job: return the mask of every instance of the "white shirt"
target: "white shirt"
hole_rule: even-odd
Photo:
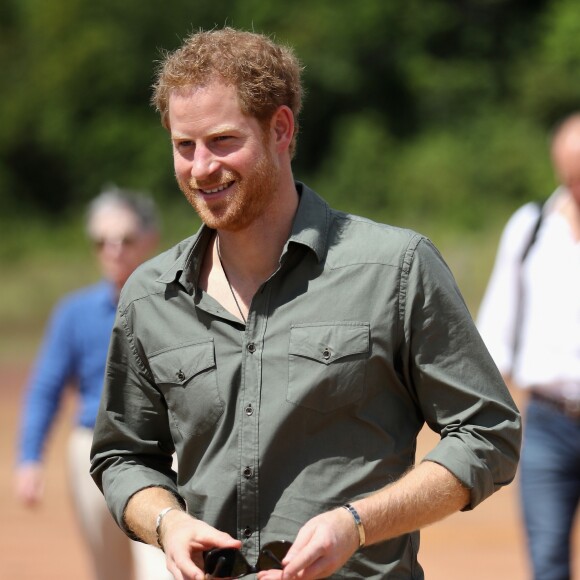
[[[553,209],[559,197],[570,194],[560,187],[544,206],[544,217],[535,242],[522,265],[521,256],[538,217],[538,206],[532,203],[525,205],[515,212],[508,222],[502,235],[493,271],[477,317],[477,324],[484,341],[502,374],[511,376],[517,385],[523,388],[536,387],[551,391],[556,395],[580,399],[580,242],[576,241],[564,216]],[[519,279],[522,275],[522,317],[519,338],[519,348],[515,357],[513,342],[516,334],[517,306],[520,299]]]

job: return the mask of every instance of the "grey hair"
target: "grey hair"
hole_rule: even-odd
[[[90,225],[95,214],[99,212],[102,208],[112,206],[125,208],[132,212],[138,220],[141,232],[153,233],[158,232],[160,227],[158,214],[155,202],[152,198],[139,192],[120,188],[115,185],[108,185],[103,188],[100,194],[89,203],[86,214],[86,230],[90,237]]]

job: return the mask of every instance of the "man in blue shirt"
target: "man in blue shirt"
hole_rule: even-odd
[[[72,382],[78,390],[78,410],[68,449],[69,481],[75,509],[90,553],[96,580],[126,580],[131,577],[131,569],[134,562],[137,580],[169,577],[162,553],[154,548],[133,542],[120,532],[110,515],[102,497],[89,475],[89,456],[92,434],[102,390],[106,358],[120,290],[133,270],[154,252],[158,241],[158,224],[153,201],[143,196],[110,187],[91,202],[87,216],[87,233],[94,246],[103,279],[97,283],[66,296],[54,309],[26,392],[21,421],[18,462],[15,480],[16,495],[25,505],[33,506],[42,500],[44,485],[43,462],[44,447],[52,424],[60,405],[65,387]]]

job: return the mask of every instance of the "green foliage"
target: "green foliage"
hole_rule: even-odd
[[[539,159],[525,158],[520,146],[513,149],[519,155],[510,170],[505,159],[493,159],[502,148],[488,150],[488,142],[465,148],[463,143],[475,139],[468,134],[482,114],[497,129],[496,143],[512,124],[528,125],[535,138],[546,131],[554,117],[574,105],[580,92],[577,70],[576,34],[580,22],[574,1],[466,0],[462,2],[403,0],[300,0],[284,5],[254,0],[199,2],[173,0],[169,7],[135,0],[90,2],[86,0],[4,0],[1,11],[0,60],[4,81],[0,87],[0,209],[3,215],[36,213],[58,215],[80,207],[107,182],[151,191],[159,200],[172,200],[175,195],[168,140],[149,104],[151,81],[162,50],[172,50],[192,31],[228,24],[274,35],[278,40],[293,45],[305,65],[306,102],[296,166],[296,176],[313,178],[323,189],[336,191],[340,202],[352,199],[345,192],[354,185],[359,188],[356,207],[371,210],[400,206],[401,190],[408,201],[416,199],[438,213],[480,195],[482,182],[490,180],[497,199],[521,200],[527,177],[513,179],[509,171],[534,172]],[[486,156],[485,177],[476,168],[480,155]],[[469,221],[470,211],[453,211],[449,215]],[[356,166],[360,162],[369,176],[361,176]]]
[[[580,65],[579,39],[580,35],[580,13],[577,2],[573,0],[555,0],[549,4],[541,19],[539,41],[531,49],[528,55],[523,55],[520,67],[521,89],[519,97],[524,114],[531,118],[538,119],[547,124],[552,124],[570,111],[578,109],[580,101],[580,76],[578,72]]]
[[[515,116],[501,115],[491,112],[479,114],[454,130],[432,129],[400,146],[382,127],[373,113],[363,112],[341,120],[336,124],[337,135],[332,139],[333,147],[313,184],[337,207],[385,221],[400,223],[445,224],[455,229],[481,229],[486,220],[494,220],[494,214],[507,212],[531,198],[542,199],[553,189],[554,183],[548,160],[547,139],[537,126]]]
[[[513,209],[530,198],[545,198],[555,186],[548,158],[547,136],[553,123],[580,104],[579,64],[580,13],[576,0],[341,0],[295,0],[287,4],[252,0],[197,2],[174,0],[166,4],[133,0],[3,0],[0,4],[0,209],[0,261],[13,286],[0,320],[18,311],[17,303],[29,304],[17,282],[35,274],[34,284],[45,289],[42,311],[58,292],[94,275],[85,258],[81,231],[73,227],[86,203],[107,183],[151,192],[164,208],[167,243],[194,232],[198,223],[175,186],[168,138],[149,102],[155,67],[164,50],[173,50],[192,31],[230,25],[273,35],[277,40],[294,46],[305,67],[306,97],[294,174],[314,186],[336,207],[420,230],[441,243],[470,285],[484,282],[467,271],[475,264],[465,252],[486,252],[477,263],[480,274],[495,249],[495,236]],[[468,288],[476,301],[480,287]],[[62,273],[66,263],[71,267],[70,277]]]
[[[0,43],[0,63],[5,81],[0,89],[0,119],[3,129],[0,135],[0,208],[7,212],[23,212],[33,208],[45,213],[60,214],[83,203],[99,191],[103,183],[112,181],[128,187],[145,187],[163,198],[174,190],[168,141],[149,102],[155,60],[159,60],[161,47],[173,48],[183,36],[199,26],[214,26],[214,18],[205,7],[196,9],[197,15],[190,14],[189,2],[180,1],[177,11],[134,0],[89,2],[85,0],[63,0],[48,3],[37,0],[5,0],[4,11],[9,14],[6,35]],[[211,4],[217,9],[219,2]]]
[[[385,197],[388,191],[389,168],[393,146],[393,139],[379,122],[375,113],[371,111],[346,116],[336,122],[334,135],[331,139],[331,148],[318,174],[309,181],[333,206],[348,211],[370,215],[379,210],[388,209],[389,201]]]

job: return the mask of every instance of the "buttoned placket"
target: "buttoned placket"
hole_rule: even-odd
[[[244,552],[250,561],[257,560],[260,542],[259,533],[260,526],[259,517],[259,405],[262,386],[262,364],[263,344],[266,326],[271,285],[266,282],[255,295],[250,306],[242,344],[242,373],[243,381],[241,390],[242,400],[240,420],[238,493],[237,512],[240,538],[244,544]]]

